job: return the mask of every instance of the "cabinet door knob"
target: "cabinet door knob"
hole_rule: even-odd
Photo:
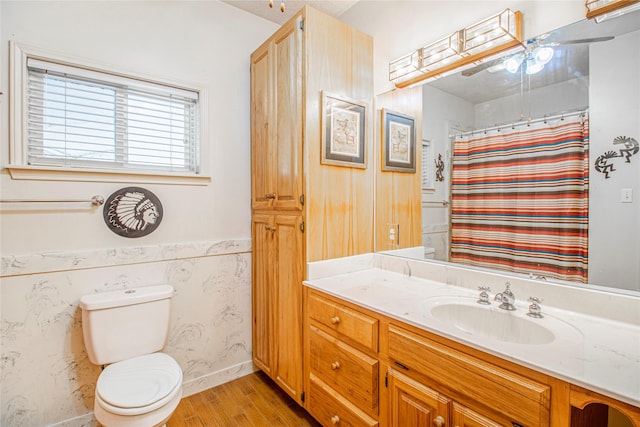
[[[276,231],[276,227],[272,226],[267,226],[265,227],[266,231],[274,232]]]
[[[434,420],[433,422],[436,427],[442,427],[445,425],[445,421],[443,417],[441,416],[437,416]]]
[[[342,365],[338,362],[340,361],[336,361],[331,363],[331,369],[334,370],[338,370],[341,366]]]
[[[271,194],[266,194],[265,197],[267,199],[275,199],[276,197],[274,193],[269,193]]]
[[[330,420],[333,423],[331,424],[337,425],[340,421],[340,419],[338,415],[333,415]]]
[[[340,318],[337,316],[335,316],[331,318],[331,323],[335,325],[339,324],[340,322]]]

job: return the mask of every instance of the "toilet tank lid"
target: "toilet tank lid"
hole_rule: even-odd
[[[115,306],[123,306],[143,303],[163,299],[172,298],[175,289],[170,285],[157,285],[153,286],[125,289],[114,291],[92,294],[81,297],[79,307],[84,310],[96,310],[114,307]]]

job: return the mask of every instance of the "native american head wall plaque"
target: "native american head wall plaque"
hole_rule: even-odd
[[[123,237],[134,238],[146,236],[155,230],[161,222],[163,214],[163,208],[159,199],[150,191],[146,189],[138,187],[127,187],[119,190],[110,195],[104,205],[103,215],[105,222],[111,231]]]

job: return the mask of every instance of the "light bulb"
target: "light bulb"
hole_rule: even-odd
[[[516,73],[521,64],[523,60],[523,55],[519,54],[517,55],[512,56],[504,61],[504,68],[511,73]]]
[[[530,75],[535,74],[542,70],[544,68],[544,64],[535,60],[535,58],[531,58],[533,59],[528,59],[526,63],[526,73]]]
[[[552,58],[554,54],[553,48],[549,47],[539,47],[534,50],[533,55],[536,61],[544,65],[548,63]]]

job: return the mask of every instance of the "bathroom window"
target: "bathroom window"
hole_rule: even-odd
[[[21,147],[12,157],[12,163],[39,169],[49,169],[107,171],[113,173],[197,175],[201,174],[200,154],[200,140],[201,92],[197,90],[114,72],[28,54],[21,52],[20,58],[23,66],[20,78],[22,82],[22,121],[18,141],[12,141]]]

